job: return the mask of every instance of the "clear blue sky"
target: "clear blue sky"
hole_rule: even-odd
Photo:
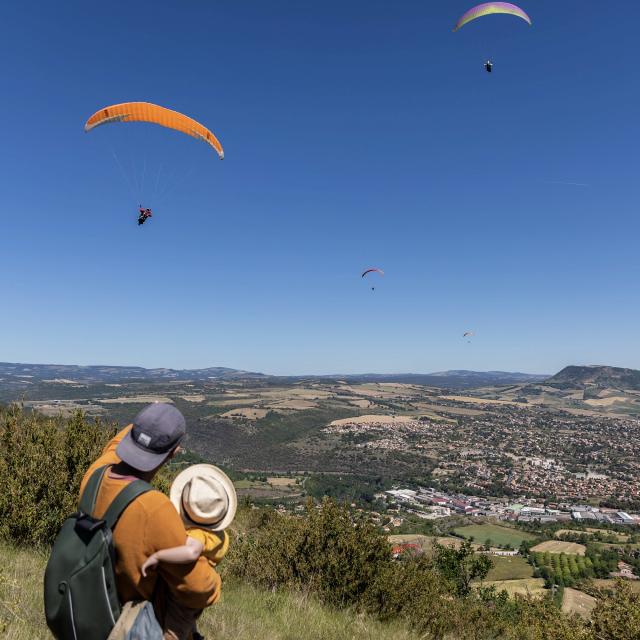
[[[638,3],[626,1],[614,11],[584,0],[522,0],[535,25],[496,15],[451,33],[456,18],[472,4],[469,0],[425,1],[186,0],[94,2],[5,2],[0,28],[3,75],[0,108],[0,292],[0,361],[190,367],[221,365],[275,373],[422,372],[454,368],[553,372],[568,364],[602,363],[640,368],[639,314],[640,233]],[[199,142],[153,126],[112,125],[84,134],[83,121],[101,106],[133,100],[151,101],[188,113],[214,130],[226,149],[224,162]],[[130,178],[146,176],[143,197],[132,192],[112,156],[112,146]],[[369,265],[386,270],[373,293],[359,275]],[[141,229],[134,222],[139,196],[155,217]],[[178,173],[164,199],[159,196],[172,169]],[[481,66],[489,55],[496,65],[490,77]],[[460,336],[470,328],[478,333],[470,345]]]

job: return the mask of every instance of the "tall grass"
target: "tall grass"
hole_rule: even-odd
[[[205,611],[199,623],[201,633],[212,640],[334,640],[418,640],[419,636],[411,632],[401,624],[383,624],[368,616],[354,614],[347,610],[340,611],[321,605],[315,598],[296,593],[274,592],[245,585],[233,580],[225,580],[221,600]],[[0,545],[0,637],[4,640],[52,640],[45,623],[43,610],[42,581],[46,557],[44,553]]]

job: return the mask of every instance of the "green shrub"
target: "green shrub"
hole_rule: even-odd
[[[69,418],[45,418],[37,414],[23,412],[19,407],[14,406],[0,411],[0,538],[15,543],[23,543],[34,545],[51,543],[65,518],[76,509],[80,482],[89,465],[95,460],[106,443],[115,432],[104,427],[98,422],[87,422],[80,412]]]
[[[595,640],[588,632],[580,618],[567,616],[561,613],[551,598],[536,599],[517,596],[512,603],[513,611],[510,617],[510,623],[500,637],[506,640]]]
[[[264,510],[240,510],[237,526],[241,526],[243,532],[235,535],[230,552],[222,565],[223,575],[271,589],[296,589],[319,596],[322,601],[339,608],[347,607],[374,615],[384,621],[404,620],[425,640],[593,640],[586,633],[584,623],[566,617],[550,599],[509,598],[505,592],[498,593],[495,588],[472,588],[472,581],[484,578],[490,564],[488,557],[475,554],[469,542],[458,550],[434,545],[433,552],[417,557],[403,556],[397,561],[392,560],[391,547],[386,538],[370,525],[361,523],[345,508],[326,498],[320,505],[308,504],[307,513],[302,517],[283,516]]]
[[[487,555],[477,555],[474,551],[470,541],[466,541],[459,547],[446,547],[438,544],[434,545],[433,567],[454,587],[457,595],[465,596],[470,593],[472,580],[484,580],[492,566],[492,560]]]
[[[237,538],[225,563],[226,570],[241,578],[269,588],[288,587],[315,592],[324,602],[338,606],[349,606],[358,604],[373,581],[377,572],[392,563],[389,544],[369,523],[353,522],[347,510],[326,499],[318,508],[309,503],[306,518],[292,518],[275,515],[264,516],[261,525]]]
[[[600,600],[592,614],[591,623],[592,637],[598,640],[627,640],[640,638],[640,593],[634,593],[628,583],[618,579],[616,583],[614,592]]]
[[[384,621],[402,618],[406,619],[415,629],[431,638],[440,638],[457,626],[456,622],[459,611],[459,601],[451,596],[447,583],[434,571],[427,560],[422,558],[388,565],[378,572],[364,602],[364,608]]]

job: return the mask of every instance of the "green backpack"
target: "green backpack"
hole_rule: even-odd
[[[106,640],[122,611],[116,588],[114,568],[116,558],[112,537],[112,531],[122,513],[135,498],[153,488],[141,479],[130,483],[118,494],[101,520],[93,517],[97,494],[103,477],[109,466],[105,466],[96,470],[91,476],[81,497],[78,511],[66,519],[54,543],[44,578],[44,597],[46,621],[56,640]]]

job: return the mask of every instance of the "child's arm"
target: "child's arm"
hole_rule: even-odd
[[[185,545],[161,550],[154,553],[148,558],[142,566],[141,571],[143,577],[147,577],[147,571],[156,567],[159,562],[166,562],[172,564],[187,564],[195,562],[200,556],[203,550],[203,544],[194,538],[187,536]]]

